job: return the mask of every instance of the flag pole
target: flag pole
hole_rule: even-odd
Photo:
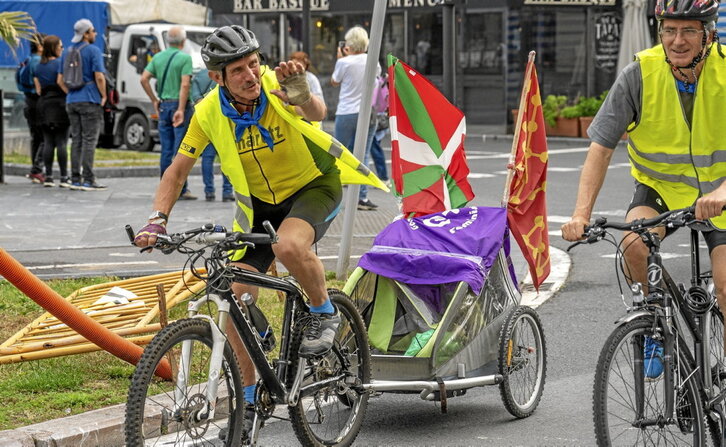
[[[534,64],[536,53],[535,51],[529,51],[528,60],[525,73],[522,91],[520,96],[519,111],[515,125],[511,151],[507,167],[508,170],[501,204],[502,207],[506,207],[509,200],[510,188],[513,177],[514,169],[514,165],[517,149],[519,142],[519,136],[524,115],[524,111],[526,106],[526,100],[531,74]]]
[[[353,152],[356,158],[363,163],[365,159],[366,146],[372,101],[372,97],[381,45],[387,2],[383,0],[376,0],[373,6],[371,31],[364,74],[365,83],[363,88],[358,116]],[[350,259],[354,224],[360,185],[353,184],[348,186],[343,199],[344,204],[343,225],[336,269],[336,278],[340,280],[346,280]]]

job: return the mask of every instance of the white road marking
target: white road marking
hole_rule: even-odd
[[[472,173],[470,172],[468,176],[468,178],[474,179],[483,178],[492,178],[497,176],[494,174],[476,173]]]
[[[662,260],[663,259],[673,259],[687,257],[691,256],[688,254],[666,253],[661,253]],[[609,254],[601,255],[602,258],[615,258],[615,253],[611,253],[613,254]]]
[[[135,257],[136,255],[136,253],[110,253],[109,256],[114,257]]]
[[[135,261],[131,262],[116,262],[94,263],[61,264],[57,264],[36,266],[27,267],[28,270],[48,270],[52,269],[75,268],[100,267],[113,266],[147,265],[159,264],[157,261]]]
[[[540,292],[536,291],[533,286],[530,274],[528,273],[525,279],[522,288],[522,296],[520,304],[529,306],[535,308],[539,306],[554,295],[563,285],[569,273],[571,262],[569,255],[565,252],[555,247],[550,246],[550,262],[551,264],[550,273],[546,280],[540,286]]]

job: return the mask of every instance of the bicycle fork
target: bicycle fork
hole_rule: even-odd
[[[209,320],[213,339],[212,351],[209,366],[206,393],[206,405],[199,409],[193,417],[195,421],[214,419],[215,414],[220,371],[221,371],[226,340],[226,330],[229,314],[230,303],[215,294],[208,294],[204,297],[190,302],[187,309],[189,318],[200,318]],[[187,384],[192,354],[192,340],[185,340],[182,344],[182,351],[175,389],[175,413],[187,405],[185,397],[187,392]],[[199,310],[209,300],[216,304],[218,311],[218,319],[217,323],[208,315],[199,314]]]

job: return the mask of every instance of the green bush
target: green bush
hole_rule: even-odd
[[[556,126],[556,120],[558,116],[560,116],[561,109],[564,107],[567,101],[567,97],[563,95],[558,96],[554,95],[547,95],[543,103],[542,107],[543,117],[546,123],[552,127]]]

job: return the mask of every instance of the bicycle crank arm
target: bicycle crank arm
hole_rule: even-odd
[[[299,358],[297,368],[295,379],[292,385],[288,394],[287,399],[288,406],[292,407],[297,405],[299,398],[300,393],[300,389],[304,376],[305,372],[306,362],[304,358]]]
[[[333,385],[344,380],[346,378],[346,374],[342,374],[320,381],[316,382],[305,387],[300,390],[299,397],[304,397],[310,395],[312,395],[318,391],[331,385]]]
[[[675,420],[671,418],[666,418],[659,416],[658,418],[652,419],[653,418],[647,419],[641,419],[633,421],[632,426],[638,428],[642,428],[652,426],[658,426],[662,428],[667,425],[673,425],[675,422]]]

